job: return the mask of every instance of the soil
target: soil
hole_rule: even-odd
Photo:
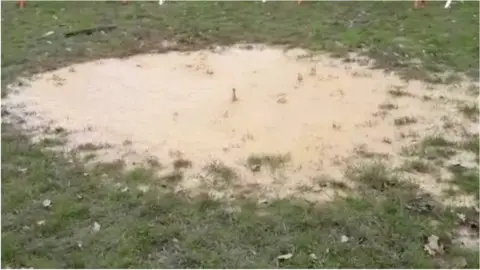
[[[207,175],[204,168],[213,162],[232,168],[237,177],[231,189],[216,189],[222,197],[236,188],[253,190],[264,195],[282,197],[298,193],[315,200],[329,200],[335,193],[320,182],[326,177],[350,184],[342,176],[347,163],[372,155],[384,159],[395,167],[404,161],[399,154],[404,148],[417,142],[426,135],[440,133],[451,140],[460,140],[464,129],[474,131],[475,125],[458,115],[457,103],[471,99],[465,91],[465,84],[447,85],[433,85],[418,81],[405,81],[393,74],[371,69],[369,60],[352,55],[350,62],[323,56],[312,56],[307,50],[287,49],[258,45],[238,46],[191,52],[171,52],[163,54],[145,54],[123,59],[105,59],[84,63],[37,75],[2,102],[11,111],[26,118],[26,127],[49,126],[61,127],[68,131],[68,147],[73,148],[90,143],[112,146],[98,151],[97,161],[110,161],[120,158],[137,163],[154,157],[165,166],[160,173],[167,173],[172,169],[174,161],[181,158],[191,161],[191,167],[185,171],[185,178],[177,184],[177,190],[194,190],[214,184],[205,182]],[[247,167],[247,160],[251,155],[288,156],[290,161],[277,169]],[[439,184],[430,177],[422,177],[419,184],[428,190]]]

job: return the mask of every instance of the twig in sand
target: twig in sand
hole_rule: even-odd
[[[238,99],[236,95],[236,89],[234,88],[232,88],[232,102],[234,102],[238,101]]]

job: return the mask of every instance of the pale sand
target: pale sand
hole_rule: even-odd
[[[307,57],[309,52],[297,49],[286,51],[279,48],[260,46],[249,48],[237,46],[215,51],[180,52],[140,55],[124,59],[107,59],[75,65],[39,75],[27,85],[2,103],[18,113],[35,112],[37,117],[28,116],[26,126],[53,123],[70,131],[69,145],[73,147],[90,142],[111,144],[114,148],[101,150],[100,160],[114,160],[121,157],[133,162],[153,156],[163,164],[169,164],[178,157],[189,159],[194,164],[176,190],[195,190],[209,185],[203,167],[215,160],[235,169],[239,176],[227,193],[243,187],[268,196],[283,197],[300,192],[309,199],[328,200],[334,193],[318,183],[318,176],[328,175],[341,181],[346,159],[358,156],[359,150],[383,154],[393,167],[403,162],[398,154],[404,146],[413,144],[426,135],[439,133],[455,140],[461,139],[463,126],[470,132],[478,132],[475,125],[459,115],[456,102],[472,101],[472,97],[466,94],[466,85],[446,86],[431,86],[419,81],[404,82],[397,76],[354,63],[347,63],[324,56]],[[254,174],[244,165],[250,154],[290,154],[291,160],[284,169],[272,173],[266,169]],[[441,191],[444,187],[430,176],[417,177],[419,184],[428,190]],[[416,118],[416,123],[400,126],[394,124],[394,119],[406,116]],[[406,92],[411,96],[395,97],[388,92],[394,88]],[[236,89],[237,101],[232,103],[232,88]],[[453,128],[444,129],[445,123],[453,124]],[[395,108],[390,110],[388,104],[393,104]],[[423,100],[425,96],[432,97],[427,101]]]

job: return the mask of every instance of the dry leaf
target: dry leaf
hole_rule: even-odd
[[[439,237],[435,235],[431,235],[428,239],[427,244],[424,245],[424,250],[429,254],[432,256],[436,255],[437,254],[442,254],[443,252],[443,246],[438,244]]]
[[[56,32],[52,31],[49,31],[45,33],[41,36],[43,37],[47,37],[52,35]]]
[[[38,222],[37,220],[37,225],[41,226],[45,224],[45,220],[39,220]]]
[[[349,241],[349,238],[347,236],[343,235],[342,235],[340,239],[341,242],[344,243]]]
[[[42,204],[45,208],[47,208],[51,206],[51,200],[47,199],[43,201]]]
[[[92,232],[97,232],[101,229],[101,225],[97,222],[94,222],[92,230],[94,231]]]
[[[284,254],[277,257],[277,260],[286,260],[290,259],[293,255],[292,253],[286,253],[288,254]]]

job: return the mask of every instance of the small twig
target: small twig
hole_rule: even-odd
[[[114,25],[110,25],[108,26],[99,26],[91,28],[78,30],[65,33],[65,37],[67,38],[70,37],[84,34],[87,35],[91,35],[95,32],[106,31],[111,31],[117,28],[118,27]]]
[[[238,101],[238,99],[236,95],[236,89],[234,88],[232,88],[232,102],[234,102]]]

